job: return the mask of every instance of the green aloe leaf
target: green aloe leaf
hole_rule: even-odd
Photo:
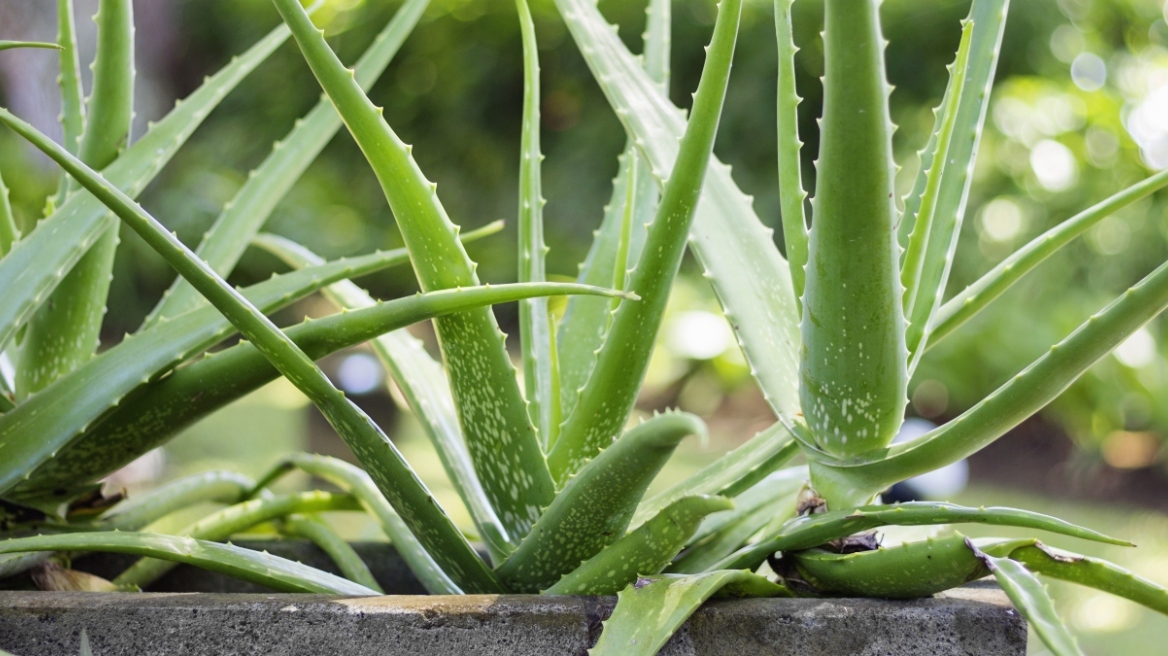
[[[612,442],[627,420],[642,384],[673,281],[679,268],[715,140],[733,58],[741,12],[741,0],[724,0],[719,4],[718,16],[694,102],[692,117],[679,146],[679,152],[637,264],[628,285],[642,300],[618,306],[595,365],[548,456],[548,465],[560,485]]]
[[[83,93],[80,72],[80,64],[76,41],[76,26],[73,0],[57,0],[58,24],[58,43],[62,51],[59,56],[60,76],[58,82],[60,88],[62,107],[61,119],[64,145],[69,152],[77,154],[85,124],[85,109],[82,100]],[[67,177],[63,175],[57,200],[57,206],[63,204],[69,181]]]
[[[805,267],[808,260],[808,232],[805,211],[806,192],[803,186],[801,171],[801,148],[803,144],[798,135],[798,107],[801,101],[796,88],[795,57],[798,50],[794,42],[790,10],[795,0],[775,0],[775,13],[779,69],[778,73],[777,116],[779,189],[784,239],[797,312],[802,312],[801,302],[806,278]]]
[[[21,347],[16,378],[17,399],[22,399],[45,388],[55,380],[74,370],[93,355],[98,346],[118,240],[119,222],[109,213],[100,220],[104,225],[97,240],[65,276],[29,323]],[[132,0],[102,0],[94,20],[97,26],[97,41],[93,72],[92,92],[87,102],[88,113],[84,132],[76,153],[80,160],[96,170],[105,169],[128,144],[133,115],[134,55],[134,28]]]
[[[869,506],[801,516],[785,523],[775,536],[741,550],[719,563],[719,568],[755,568],[774,552],[798,551],[819,546],[840,538],[888,525],[913,526],[965,523],[972,523],[1032,528],[1092,541],[1123,546],[1134,546],[1130,542],[1119,539],[1042,514],[1024,510],[1003,507],[975,508],[940,502],[910,502],[888,506]]]
[[[733,502],[723,497],[699,496],[684,497],[673,502],[635,530],[631,531],[563,577],[542,593],[552,595],[613,595],[643,576],[659,574],[686,545],[705,517],[711,514],[729,510],[734,507]]]
[[[331,483],[356,497],[366,512],[375,518],[416,577],[431,594],[461,594],[461,590],[444,572],[406,525],[378,489],[370,476],[359,468],[332,457],[306,454],[293,454],[261,481],[260,486],[267,486],[277,477],[294,468]]]
[[[95,551],[121,553],[169,560],[217,572],[269,587],[277,591],[362,596],[374,596],[378,592],[337,576],[291,561],[265,553],[193,538],[138,532],[92,532],[19,538],[0,541],[0,554],[33,551]]]
[[[253,480],[243,475],[227,471],[212,471],[193,475],[173,481],[155,489],[131,497],[119,503],[101,516],[101,522],[116,530],[141,530],[161,518],[183,508],[208,501],[233,504],[243,501],[255,485]]]
[[[382,364],[390,373],[408,405],[418,418],[436,450],[447,474],[471,516],[494,562],[501,562],[513,549],[506,532],[476,474],[460,428],[448,381],[442,368],[428,353],[421,342],[406,330],[402,329],[379,336],[370,344]],[[324,260],[295,242],[271,235],[261,235],[255,242],[293,267],[315,266]],[[374,306],[375,302],[366,291],[348,280],[324,288],[324,295],[343,309],[358,310]],[[480,235],[492,234],[503,227],[499,222],[462,236],[464,243]],[[178,391],[169,398],[182,398],[182,391]],[[312,348],[294,335],[303,348]],[[237,375],[222,379],[238,381]]]
[[[16,226],[9,198],[9,190],[5,184],[2,177],[0,177],[0,258],[7,254],[20,237],[20,233]]]
[[[0,40],[0,51],[12,49],[23,48],[58,49],[59,50],[63,48],[57,43],[48,42],[16,41],[11,40]]]
[[[657,578],[640,579],[620,592],[612,615],[603,624],[603,631],[596,645],[588,653],[592,656],[653,656],[695,611],[709,598],[719,593],[729,596],[791,596],[786,589],[760,576],[744,571],[725,570],[693,575],[667,575]]]
[[[37,227],[0,261],[0,288],[7,290],[0,297],[0,349],[7,345],[17,330],[45,300],[62,278],[98,238],[105,227],[106,207],[89,193],[73,194],[54,214],[40,222]],[[289,36],[288,28],[280,26],[208,80],[151,129],[102,173],[109,182],[135,197],[149,183],[219,102]]]
[[[522,543],[497,569],[498,576],[512,591],[537,592],[551,586],[563,576],[622,537],[645,490],[682,440],[690,434],[705,435],[705,425],[695,416],[683,413],[670,413],[657,416],[626,432],[611,446],[590,462],[561,490]]]
[[[286,535],[310,540],[330,557],[347,579],[383,594],[383,590],[372,574],[367,565],[348,542],[324,522],[311,516],[293,514],[285,518],[280,527],[281,533]]]
[[[614,179],[611,199],[605,207],[603,220],[580,271],[578,281],[585,284],[608,285],[623,289],[627,282],[628,268],[639,258],[647,233],[646,227],[656,213],[659,197],[656,183],[645,160],[638,155],[634,140],[630,138],[618,160],[618,173]],[[612,303],[597,299],[572,298],[568,304],[557,339],[561,381],[561,414],[571,411],[596,362],[596,355],[604,341],[612,318]],[[650,0],[647,7],[642,64],[649,77],[664,92],[668,91],[671,36],[671,0]]]
[[[176,532],[176,535],[219,542],[253,527],[291,514],[362,509],[356,499],[346,494],[332,494],[327,492],[313,491],[254,499],[221,509]],[[179,563],[171,561],[146,558],[138,561],[113,579],[116,586],[146,588]]]
[[[525,534],[555,494],[554,485],[501,334],[489,308],[447,316],[435,323],[465,439],[479,478],[513,540]],[[403,143],[338,59],[296,0],[273,0],[291,30],[316,78],[333,102],[378,177],[412,257],[421,288],[426,291],[478,285],[475,267],[457,240],[457,227],[450,221],[436,194],[436,186],[427,180],[411,154],[412,148]]]
[[[1168,186],[1168,171],[1163,171],[1119,192],[1043,233],[1012,254],[979,279],[943,305],[937,312],[934,325],[929,334],[929,346],[938,343],[998,298],[1024,276],[1056,252],[1115,212]]]
[[[228,275],[274,209],[341,127],[341,118],[327,98],[323,98],[312,111],[296,122],[295,127],[280,141],[276,143],[271,154],[249,176],[246,182],[224,208],[196,250],[197,255],[222,276]],[[369,89],[392,60],[424,12],[430,0],[407,0],[390,22],[376,37],[354,68],[355,81],[364,89]],[[164,318],[176,316],[205,303],[190,284],[178,276],[146,321],[147,327]]]
[[[707,172],[690,235],[690,246],[704,268],[735,331],[765,398],[783,422],[790,423],[800,411],[798,395],[799,321],[788,266],[773,243],[773,231],[763,225],[751,206],[751,200],[734,185],[729,168],[714,159]],[[650,167],[655,180],[662,184],[674,165],[686,121],[683,113],[669,101],[590,0],[555,0],[563,18],[600,87]]]
[[[980,551],[967,540],[968,546],[990,571],[1006,594],[1028,621],[1031,628],[1055,656],[1082,656],[1083,652],[1079,649],[1076,640],[1058,616],[1052,600],[1044,586],[1024,565],[1009,558],[997,558]]]
[[[993,85],[1010,0],[974,0],[967,20],[973,23],[969,59],[964,79],[952,74],[943,105],[950,105],[958,83],[964,88],[954,114],[938,113],[932,137],[921,154],[922,165],[912,190],[907,198],[899,229],[901,245],[908,246],[911,232],[915,230],[927,187],[932,183],[936,186],[935,200],[916,293],[910,298],[913,311],[909,316],[907,344],[916,363],[932,338],[930,332],[935,322],[935,316],[947,283],[961,229],[982,131]],[[938,140],[943,124],[952,121],[954,128],[943,175],[936,181],[935,166],[924,166],[925,162],[935,161]]]
[[[0,120],[51,157],[141,236],[146,243],[187,279],[287,378],[309,398],[368,469],[382,491],[431,554],[458,585],[469,592],[495,592],[500,589],[495,578],[388,438],[374,422],[333,385],[316,364],[266,317],[129,197],[52,141],[5,110],[0,110]]]

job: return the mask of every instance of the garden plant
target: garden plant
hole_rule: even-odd
[[[892,444],[904,419],[909,379],[932,345],[953,333],[1025,275],[1104,217],[1168,185],[1168,172],[1157,173],[1042,234],[956,297],[941,302],[962,223],[1009,0],[974,0],[912,193],[898,200],[878,0],[824,0],[824,105],[813,201],[802,188],[790,0],[777,0],[779,167],[784,256],[713,150],[737,38],[743,0],[721,0],[702,76],[688,116],[668,101],[670,1],[650,0],[642,56],[633,56],[590,0],[555,0],[560,14],[628,135],[610,205],[575,285],[546,282],[536,33],[526,0],[517,0],[525,69],[519,200],[519,284],[483,286],[463,244],[482,233],[461,235],[411,153],[365,93],[425,11],[427,0],[408,0],[352,70],[339,61],[299,0],[273,0],[284,24],[228,65],[132,144],[133,24],[130,0],[101,0],[92,94],[81,102],[71,0],[59,0],[60,36],[60,54],[64,141],[60,146],[3,108],[0,121],[55,160],[67,172],[36,228],[18,232],[0,186],[0,341],[16,372],[0,392],[0,497],[3,501],[0,577],[31,569],[66,586],[118,590],[146,587],[175,563],[194,564],[283,590],[358,595],[380,592],[364,563],[315,513],[344,509],[372,514],[429,592],[619,595],[592,654],[652,654],[711,595],[924,597],[992,574],[1053,654],[1080,653],[1036,575],[1097,587],[1168,614],[1168,591],[1104,561],[1055,550],[1034,539],[970,539],[958,533],[883,548],[877,528],[972,523],[1022,527],[1119,545],[1125,541],[1030,511],[923,502],[881,506],[878,495],[894,483],[948,465],[983,448],[1053,400],[1090,367],[1168,306],[1168,264],[1163,264],[969,411],[918,439]],[[672,411],[629,426],[672,284],[688,246],[705,270],[777,422],[683,481],[650,497],[645,491],[683,439],[706,431],[696,416]],[[214,107],[291,35],[326,95],[251,175],[196,249],[187,248],[134,200]],[[125,500],[102,498],[100,480],[199,419],[282,375],[311,400],[355,454],[361,468],[325,456],[293,455],[258,481],[225,471],[200,474]],[[301,244],[258,232],[279,201],[343,124],[381,182],[406,249],[326,262]],[[384,433],[324,377],[314,359],[368,341],[424,427],[471,518],[485,558],[447,514]],[[141,236],[181,275],[138,332],[95,354],[120,220]],[[317,543],[335,559],[344,577],[225,543],[232,535],[266,522]],[[55,554],[111,550],[145,557],[110,582],[60,569]],[[379,303],[347,279],[408,262],[423,293]],[[293,271],[238,291],[224,281],[250,243],[278,255]],[[344,312],[279,330],[265,315],[319,290]],[[519,300],[522,377],[518,376],[488,305]],[[164,515],[209,499],[228,505],[173,536],[142,531]],[[331,482],[336,492],[273,493],[270,485],[294,469]],[[442,351],[439,364],[403,328],[432,318]],[[546,296],[571,294],[563,317],[550,313]],[[246,341],[213,351],[236,332]]]

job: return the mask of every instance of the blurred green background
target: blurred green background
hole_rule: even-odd
[[[1168,3],[1164,0],[1014,0],[949,293],[958,291],[1036,235],[1121,188],[1168,166]],[[955,501],[1022,503],[1140,541],[1139,552],[1106,554],[1168,585],[1168,449],[1168,323],[1162,317],[1138,333],[1036,418],[972,460],[972,483]],[[513,4],[502,0],[434,0],[421,23],[371,94],[432,179],[453,220],[469,229],[503,217],[511,222],[504,233],[470,247],[485,281],[515,280],[515,231],[522,68]],[[979,400],[1168,257],[1168,194],[1160,193],[1102,222],[929,354],[910,388],[910,414],[942,423]],[[545,214],[550,273],[574,277],[607,202],[624,134],[549,0],[532,0],[541,52]],[[276,141],[319,99],[319,89],[293,45],[287,45],[226,100],[143,196],[144,206],[193,244]],[[641,410],[679,406],[709,419],[713,443],[687,446],[667,476],[677,477],[774,420],[757,393],[709,288],[687,260],[653,362]],[[242,51],[279,21],[268,0],[138,0],[138,133],[233,55]],[[135,486],[189,471],[230,465],[256,473],[283,453],[306,448],[345,456],[344,447],[290,385],[276,384],[240,402],[119,475],[118,484]],[[330,257],[401,245],[380,188],[351,139],[341,132],[277,210],[266,229],[304,242]],[[928,139],[969,0],[885,0],[884,15],[901,186],[906,192],[919,165],[916,152]],[[775,37],[770,1],[747,1],[734,71],[716,150],[766,223],[778,225],[775,141]],[[1117,599],[1058,588],[1062,610],[1095,654],[1160,653],[1168,623]],[[409,417],[396,411],[379,373],[360,349],[334,356],[324,364],[388,428],[456,515],[459,510],[434,456]],[[111,344],[138,325],[174,275],[135,235],[124,233],[104,333]],[[0,58],[0,101],[52,135],[56,122],[55,57],[49,52],[13,51]],[[813,189],[822,60],[820,2],[801,0],[795,5],[805,182]],[[696,84],[714,15],[713,0],[675,0],[671,96],[683,108]],[[33,225],[59,173],[7,131],[0,133],[0,165],[22,225]],[[329,0],[317,18],[342,58],[353,61],[398,7],[395,0]],[[0,0],[0,38],[53,39],[55,3]],[[634,51],[639,51],[644,1],[602,0],[599,5]],[[411,293],[416,285],[407,269],[360,281],[381,298]],[[240,283],[267,276],[280,265],[252,250],[233,276]],[[82,48],[91,51],[93,0],[77,1]],[[285,322],[331,310],[319,300],[282,313]],[[496,309],[506,332],[517,333],[515,307]],[[371,528],[354,524],[350,534],[374,537]]]

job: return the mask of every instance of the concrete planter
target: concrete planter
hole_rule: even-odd
[[[156,586],[161,591],[141,594],[0,592],[0,647],[20,656],[74,656],[82,628],[87,631],[95,656],[388,656],[584,654],[595,641],[616,599],[585,597],[489,596],[444,597],[416,595],[417,586],[388,545],[364,544],[358,549],[391,596],[369,598],[241,592],[246,584],[181,566]],[[998,588],[980,582],[929,599],[903,602],[862,599],[756,599],[713,601],[697,612],[660,654],[841,656],[851,654],[1022,656],[1026,649],[1026,624]],[[326,557],[309,544],[269,543],[257,546],[328,569]],[[102,555],[79,561],[78,567],[99,573],[115,571],[129,559]]]

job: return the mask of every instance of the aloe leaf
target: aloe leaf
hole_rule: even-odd
[[[416,577],[431,594],[461,594],[461,590],[442,570],[380,492],[369,475],[357,467],[332,457],[306,454],[295,454],[288,457],[283,465],[277,466],[269,476],[261,480],[261,485],[268,485],[276,477],[294,467],[315,477],[325,480],[356,497],[367,513],[375,518]]]
[[[673,502],[635,530],[631,531],[563,577],[542,593],[552,595],[614,595],[643,575],[659,574],[685,546],[704,518],[711,514],[729,510],[734,507],[733,502],[723,497],[698,495],[681,498]]]
[[[930,244],[931,231],[938,220],[937,212],[940,191],[947,174],[959,112],[965,91],[964,87],[968,72],[974,23],[967,21],[964,25],[958,53],[950,71],[952,81],[942,110],[938,115],[940,126],[934,147],[934,153],[912,232],[901,269],[901,278],[904,289],[904,313],[909,323],[906,336],[906,343],[910,353],[909,371],[913,370],[922,352],[919,346],[936,306],[937,290],[922,288],[923,267],[930,246],[945,248],[948,244]]]
[[[7,254],[12,248],[16,241],[20,239],[20,233],[16,226],[9,198],[9,190],[5,184],[2,177],[0,177],[0,258]]]
[[[69,152],[77,154],[85,124],[85,109],[81,99],[83,94],[80,73],[80,65],[76,41],[76,27],[73,0],[57,0],[58,22],[58,43],[62,51],[59,56],[60,74],[58,81],[61,93],[62,109],[61,117],[64,145]],[[57,206],[63,204],[69,180],[63,175],[57,200]]]
[[[79,656],[93,656],[86,630],[82,627],[79,649]]]
[[[525,534],[556,492],[504,342],[491,311],[485,308],[446,317],[435,322],[462,428],[478,476],[513,540]],[[290,27],[310,67],[333,102],[377,175],[397,220],[423,291],[477,285],[474,265],[456,238],[457,230],[436,196],[436,186],[427,180],[411,154],[412,148],[403,143],[337,58],[296,0],[273,0],[281,15]]]
[[[1009,256],[981,278],[941,306],[936,315],[934,325],[930,330],[928,346],[932,346],[950,334],[998,298],[1024,276],[1056,252],[1099,222],[1123,208],[1168,186],[1168,171],[1162,171],[1104,200],[1043,233]]]
[[[930,333],[939,304],[946,287],[961,229],[982,131],[992,89],[1010,0],[974,0],[968,18],[973,24],[969,60],[960,101],[956,111],[954,136],[948,150],[946,172],[939,181],[934,214],[925,251],[917,293],[913,302],[914,312],[909,317],[907,344],[916,362],[933,338]],[[905,208],[899,228],[901,243],[907,247],[911,230],[915,230],[925,191],[933,176],[933,168],[923,165],[935,158],[938,136],[944,123],[952,117],[938,113],[932,137],[921,155],[922,165],[910,194],[905,201]],[[944,104],[949,104],[960,78],[951,76]]]
[[[585,284],[606,285],[614,281],[617,288],[624,288],[630,264],[638,259],[647,234],[646,226],[656,213],[659,197],[656,183],[646,162],[638,154],[634,140],[629,138],[624,151],[618,158],[618,173],[614,179],[611,199],[605,207],[604,218],[578,275],[578,281]],[[562,415],[570,412],[593,367],[611,321],[612,303],[596,298],[570,298],[557,338],[561,379],[560,394]],[[665,93],[669,84],[671,33],[671,0],[650,0],[646,9],[646,28],[643,36],[644,50],[641,62],[650,79]]]
[[[100,519],[102,523],[119,530],[139,530],[178,510],[195,504],[209,501],[234,504],[244,500],[256,483],[251,479],[238,473],[223,471],[212,471],[181,478],[155,489],[126,499],[104,513]]]
[[[196,250],[197,255],[222,276],[228,275],[274,209],[341,127],[341,118],[327,98],[322,98],[315,108],[300,120],[284,139],[276,143],[271,154],[249,175],[248,179],[222,211]],[[392,60],[424,12],[430,0],[410,0],[404,2],[386,28],[379,33],[354,68],[355,80],[364,89],[369,89]],[[161,319],[179,315],[204,303],[202,297],[180,276],[174,282],[144,324],[149,327]]]
[[[695,575],[667,575],[657,578],[644,578],[622,590],[612,614],[603,624],[603,631],[596,645],[588,652],[590,656],[653,656],[681,626],[706,600],[720,592],[738,593],[747,596],[790,596],[786,589],[760,576],[744,571],[727,571],[723,570]]]
[[[545,257],[548,249],[544,241],[543,210],[546,200],[542,197],[540,134],[540,68],[534,23],[526,0],[516,0],[522,40],[524,68],[524,84],[519,182],[519,264],[518,281],[523,282],[542,282],[546,280]],[[532,421],[542,444],[552,442],[559,423],[559,398],[552,393],[557,384],[552,378],[551,323],[546,299],[538,298],[519,302],[520,334],[526,396]]]
[[[795,0],[775,0],[775,13],[779,69],[778,73],[777,116],[779,189],[784,240],[797,312],[802,312],[801,302],[806,276],[805,269],[808,259],[808,232],[804,206],[807,194],[803,186],[801,172],[801,148],[803,144],[799,137],[798,124],[798,107],[802,99],[797,92],[795,72],[795,56],[798,50],[794,42],[790,10]]]
[[[402,395],[420,421],[436,450],[447,474],[471,516],[494,562],[501,562],[514,547],[479,481],[462,435],[449,384],[440,364],[434,361],[420,341],[405,330],[398,330],[380,336],[371,342],[371,346],[384,367],[389,371]],[[290,240],[262,234],[256,243],[294,267],[314,266],[323,260],[316,254]],[[356,310],[374,306],[375,302],[365,291],[352,282],[344,281],[325,288],[324,294],[343,309]],[[461,236],[465,242],[484,234],[492,234],[502,227],[501,222]],[[297,336],[293,335],[304,348],[312,348]],[[239,381],[238,376],[223,376],[225,380]],[[180,392],[169,398],[183,398]]]
[[[7,40],[0,40],[0,51],[12,49],[23,48],[55,49],[60,50],[63,49],[59,44],[48,42],[19,41]]]
[[[200,540],[223,541],[236,534],[263,523],[295,513],[306,513],[343,510],[361,510],[357,500],[346,494],[333,494],[326,492],[315,491],[254,499],[221,509],[176,532],[177,535],[193,537]],[[145,588],[174,567],[177,563],[145,557],[135,563],[116,577],[113,582],[119,586]]]
[[[1009,598],[1028,621],[1031,628],[1055,656],[1082,656],[1083,652],[1079,648],[1075,639],[1058,616],[1052,600],[1044,586],[1024,565],[1009,558],[996,558],[979,550],[967,541],[968,546],[990,571]]]
[[[635,528],[675,500],[691,495],[713,495],[734,496],[783,466],[800,451],[798,443],[790,437],[781,424],[777,423],[757,434],[742,445],[716,459],[708,465],[689,477],[643,501],[638,508],[631,525]]]
[[[536,592],[545,589],[624,535],[634,512],[645,491],[682,439],[691,434],[705,435],[705,425],[697,417],[684,413],[670,413],[656,416],[623,434],[615,443],[591,461],[567,483],[515,551],[495,571],[511,591]]]
[[[345,540],[324,522],[310,516],[298,515],[290,515],[283,520],[281,527],[281,532],[292,537],[298,537],[310,540],[330,557],[347,579],[383,594],[383,590],[370,571],[368,566]]]
[[[813,450],[808,452],[813,474],[818,467],[821,477],[833,479],[836,486],[874,493],[895,482],[933,470],[966,457],[991,443],[1056,398],[1092,365],[1115,348],[1129,336],[1168,307],[1168,264],[1164,264],[1084,323],[1067,337],[982,401],[955,419],[917,439],[892,446],[861,458],[841,460]]]
[[[0,287],[6,290],[0,297],[0,349],[7,345],[17,330],[49,295],[61,279],[97,239],[106,225],[103,220],[108,211],[102,203],[88,193],[73,194],[53,215],[45,219],[0,262]],[[189,137],[214,107],[241,81],[288,37],[287,27],[280,26],[259,42],[212,77],[151,129],[102,173],[107,180],[132,196],[138,195]]]
[[[21,347],[16,379],[17,398],[22,399],[43,389],[56,379],[74,370],[93,355],[98,346],[119,235],[117,220],[107,213],[100,236],[57,286],[29,323]],[[77,157],[95,170],[105,169],[128,143],[133,115],[134,53],[134,28],[132,0],[102,0],[94,20],[97,26],[97,42],[93,73],[93,88],[89,98],[86,127],[77,151]]]
[[[1123,546],[1134,546],[1129,541],[1119,539],[1042,514],[1024,510],[1000,507],[978,508],[965,507],[943,502],[909,502],[887,506],[871,506],[801,516],[785,523],[774,537],[746,547],[719,563],[718,568],[755,568],[774,552],[798,551],[812,548],[840,538],[887,525],[914,526],[965,523],[973,523],[1031,528],[1092,541]]]
[[[645,374],[673,281],[685,250],[685,242],[701,192],[723,105],[736,42],[741,9],[741,0],[724,0],[719,4],[718,17],[694,103],[692,118],[680,143],[677,161],[664,188],[663,195],[628,287],[642,297],[638,303],[623,303],[617,308],[597,361],[548,458],[548,463],[554,477],[561,485],[591,458],[608,446],[624,425],[632,409]]]
[[[783,422],[788,423],[800,412],[798,389],[799,329],[789,269],[773,242],[773,231],[763,225],[751,207],[751,200],[734,185],[729,168],[714,159],[707,173],[691,230],[690,246],[703,266],[735,331],[765,398]],[[640,65],[590,0],[555,0],[566,23],[592,73],[659,183],[663,183],[677,156],[678,141],[685,129],[685,115],[674,106]]]
[[[391,442],[371,419],[337,389],[307,355],[266,317],[130,198],[49,139],[5,110],[0,110],[0,119],[56,161],[142,237],[145,242],[186,278],[287,378],[310,399],[367,468],[382,491],[431,554],[458,585],[469,592],[492,592],[500,590],[497,581]]]
[[[96,551],[121,553],[169,560],[228,575],[284,592],[375,596],[376,591],[323,571],[265,553],[193,538],[138,532],[94,532],[30,537],[0,541],[0,553],[35,551]]]
[[[138,450],[124,438],[109,442],[86,440],[70,448],[72,441],[104,413],[118,405],[131,390],[164,373],[179,362],[211,346],[231,333],[231,324],[213,308],[204,308],[132,336],[88,362],[0,418],[0,476],[0,489],[7,491],[17,483],[23,491],[52,489],[100,477],[148,450]],[[337,261],[320,267],[275,278],[243,290],[246,297],[264,311],[273,311],[334,281],[404,261],[408,258],[402,250]],[[142,420],[153,414],[139,406]],[[28,483],[19,483],[20,478],[28,476]],[[65,403],[69,411],[60,411]]]
[[[824,108],[805,289],[803,294],[802,349],[800,397],[803,412],[815,443],[829,453],[845,457],[888,445],[899,429],[907,399],[907,377],[901,283],[898,275],[899,253],[893,228],[896,219],[892,127],[888,106],[890,90],[885,78],[884,47],[877,2],[867,0],[857,3],[829,0],[825,5],[825,46]],[[812,470],[814,485],[830,506],[853,505],[854,501],[822,487]]]

